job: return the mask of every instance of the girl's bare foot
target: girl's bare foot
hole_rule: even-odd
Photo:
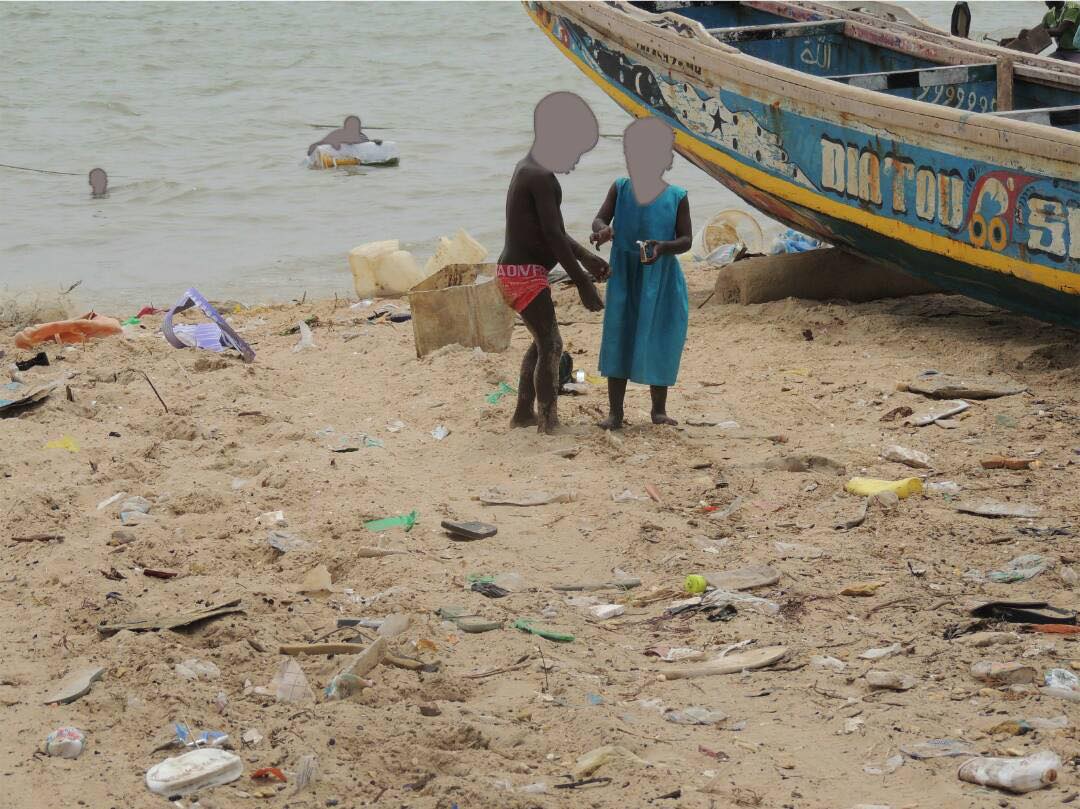
[[[679,423],[674,419],[670,417],[664,412],[654,412],[651,413],[651,418],[653,423],[659,425],[666,425],[675,426]]]
[[[598,426],[602,429],[607,430],[618,430],[622,428],[624,424],[623,415],[620,413],[611,413],[608,417],[601,421]]]

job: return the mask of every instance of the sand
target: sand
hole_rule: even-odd
[[[68,349],[49,367],[24,372],[27,383],[74,375],[40,408],[0,421],[0,605],[0,702],[5,708],[0,760],[5,806],[161,807],[142,782],[147,768],[178,751],[154,751],[175,722],[227,732],[246,769],[242,779],[201,793],[199,807],[291,806],[494,807],[555,806],[988,807],[1013,798],[957,780],[957,759],[897,760],[900,746],[943,737],[962,739],[981,754],[1056,750],[1067,762],[1079,753],[1076,704],[1039,694],[1032,686],[992,689],[968,673],[975,660],[1022,661],[1042,672],[1080,657],[1072,638],[1018,633],[987,649],[944,638],[948,627],[964,623],[969,600],[1026,597],[1076,607],[1070,576],[1080,524],[1080,370],[1076,335],[956,297],[930,296],[852,305],[784,301],[756,306],[706,305],[715,273],[689,271],[692,317],[680,380],[668,402],[680,428],[649,425],[647,389],[630,387],[629,427],[613,438],[593,426],[605,411],[604,387],[560,399],[565,433],[553,438],[507,428],[513,402],[484,400],[503,381],[513,384],[528,334],[518,325],[510,352],[490,356],[454,346],[418,362],[409,324],[363,324],[360,313],[326,300],[231,315],[258,354],[255,364],[167,346],[152,316],[139,333]],[[347,641],[354,631],[333,632],[340,617],[377,618],[408,614],[409,628],[389,641],[396,654],[441,664],[434,674],[381,665],[365,675],[375,684],[347,701],[325,702],[321,691],[351,657],[296,657],[318,699],[289,705],[261,693],[282,665],[278,645]],[[932,401],[896,387],[927,368],[1020,380],[1030,392],[975,403],[948,429],[881,420],[897,406],[924,410]],[[781,605],[775,617],[742,607],[725,623],[691,612],[664,619],[686,576],[763,564],[777,569],[780,580],[753,593]],[[693,648],[711,657],[738,643],[789,648],[780,664],[750,672],[660,682],[657,676],[677,665],[643,653],[654,644]],[[861,527],[835,531],[864,501],[842,490],[851,475],[897,479],[917,474],[962,486],[959,496],[924,491],[888,509],[872,504]],[[577,366],[595,374],[600,321],[563,288],[556,295],[565,343]],[[242,610],[187,629],[101,634],[97,625],[165,616],[238,600]],[[484,506],[475,498],[494,486],[512,492],[573,490],[576,501],[534,507]],[[996,584],[975,579],[1027,552],[1051,557],[1054,566],[1027,582]],[[71,724],[87,733],[86,750],[77,761],[34,755],[47,732]],[[68,674],[95,664],[107,670],[87,694],[66,706],[41,704]],[[561,790],[581,755],[607,744],[629,751],[595,768],[596,785]],[[1037,506],[1042,517],[990,519],[957,512],[954,505],[985,499]],[[465,590],[468,574],[519,573],[525,589],[496,600]],[[1004,719],[1064,715],[1069,728],[1012,737],[987,732]],[[465,634],[433,613],[454,605],[508,626],[485,634]],[[279,510],[307,547],[278,554],[259,515]],[[444,518],[497,524],[495,538],[454,542],[438,526]],[[121,526],[117,504],[96,506],[122,490],[152,503],[141,525]],[[552,586],[609,580],[624,574],[642,579],[632,592],[560,593]],[[708,727],[669,723],[662,712],[692,706],[719,710],[728,718]],[[1076,788],[1069,763],[1058,786],[1015,800],[1031,807],[1057,805]],[[870,668],[897,672],[915,681],[908,691],[871,691],[863,676]],[[571,644],[542,640],[508,627],[519,616],[576,636]],[[627,605],[624,615],[602,621],[568,599],[587,595]],[[892,443],[928,454],[931,470],[912,469],[879,457]],[[415,528],[370,534],[364,521],[417,510]],[[982,469],[978,461],[991,455],[1038,457],[1038,470]],[[315,348],[294,354],[297,337],[279,333],[313,314]],[[807,472],[774,471],[775,459],[802,453],[826,457]],[[319,564],[331,573],[331,592],[300,593],[297,585]],[[317,780],[297,794],[294,778],[305,755],[317,758]],[[214,664],[208,679],[187,680],[175,669],[190,658]],[[250,780],[252,770],[280,766],[291,781],[281,786]],[[841,596],[842,588],[883,581],[866,597]],[[877,662],[858,655],[895,644],[899,651]],[[63,541],[12,541],[36,533],[63,534]],[[43,447],[68,435],[78,452]],[[405,554],[371,557],[369,547],[404,549]],[[139,370],[147,373],[168,407],[165,412]],[[175,578],[149,578],[143,568],[176,572]],[[240,740],[252,728],[263,737],[255,746]],[[114,546],[117,530],[129,531],[134,541]],[[0,343],[13,357],[10,330]]]

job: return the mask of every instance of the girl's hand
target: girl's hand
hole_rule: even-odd
[[[612,227],[610,225],[606,225],[598,231],[592,233],[589,238],[590,242],[598,249],[604,244],[609,241],[612,240],[614,235]]]
[[[642,252],[643,252],[642,263],[645,265],[653,265],[664,253],[664,249],[666,246],[666,242],[662,242],[655,240],[645,240]]]

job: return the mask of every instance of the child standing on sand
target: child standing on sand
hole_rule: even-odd
[[[612,239],[610,259],[611,275],[608,281],[599,364],[600,373],[608,379],[609,415],[600,425],[604,429],[620,429],[623,424],[626,381],[650,385],[652,423],[674,425],[678,423],[666,414],[667,389],[675,383],[687,332],[689,304],[685,280],[676,256],[691,247],[692,229],[686,190],[663,181],[663,175],[673,164],[674,131],[664,122],[653,117],[634,121],[624,132],[623,142],[629,177],[615,180],[594,221],[590,241],[598,247]]]

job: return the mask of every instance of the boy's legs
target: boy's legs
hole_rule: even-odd
[[[669,417],[666,412],[666,404],[668,387],[662,386],[650,386],[650,390],[652,403],[651,417],[654,424],[677,425],[677,421]]]
[[[559,425],[557,410],[558,372],[563,346],[556,319],[550,289],[545,288],[520,314],[535,341],[523,361],[522,372],[523,378],[519,390],[518,413],[526,406],[526,412],[531,414],[531,396],[526,398],[525,394],[535,394],[537,405],[536,422],[540,433],[552,433]],[[533,356],[533,386],[527,386],[524,380],[531,352]]]
[[[624,410],[624,400],[628,379],[608,377],[609,416],[598,424],[602,429],[611,430],[619,429],[623,426]]]
[[[537,362],[537,345],[534,338],[523,358],[519,378],[517,407],[511,421],[511,428],[532,426],[537,424],[537,418],[535,410],[535,403],[536,393],[534,376]]]

